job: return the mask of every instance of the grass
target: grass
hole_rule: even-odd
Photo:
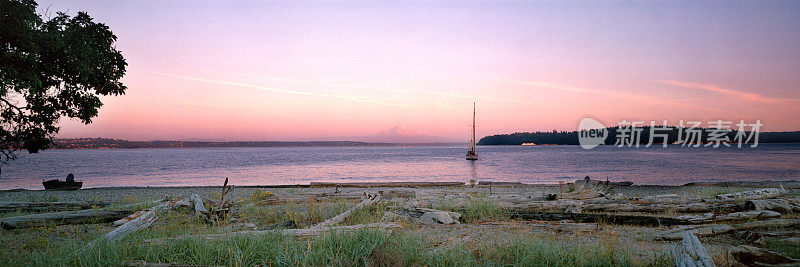
[[[202,265],[250,266],[258,265],[275,266],[463,266],[501,265],[506,266],[576,266],[625,266],[652,265],[665,266],[671,263],[671,257],[659,254],[643,259],[632,256],[628,248],[615,241],[589,241],[583,238],[558,235],[534,236],[526,233],[514,234],[512,240],[484,238],[442,245],[412,227],[389,232],[372,230],[345,233],[337,232],[305,239],[275,234],[252,236],[239,235],[213,240],[185,238],[163,242],[148,242],[148,240],[186,235],[229,232],[226,223],[208,225],[200,222],[190,207],[161,213],[157,222],[147,229],[135,233],[118,243],[100,243],[89,249],[84,248],[86,243],[111,230],[110,226],[101,224],[53,226],[7,231],[0,241],[0,266],[99,266],[116,265],[129,261]],[[246,203],[242,204],[232,216],[264,226],[289,220],[295,221],[299,227],[308,227],[338,214],[355,204],[345,201],[302,204],[291,202],[278,205],[260,206],[255,203],[269,196],[267,192],[258,192]],[[486,197],[476,196],[460,206],[444,201],[431,206],[438,209],[461,212],[465,222],[509,219],[509,212]],[[358,224],[378,222],[387,208],[395,203],[380,202],[374,206],[354,213],[343,224]]]
[[[149,262],[174,263],[200,265],[252,266],[256,265],[279,266],[362,266],[370,265],[390,266],[474,266],[478,265],[533,266],[631,266],[640,264],[626,250],[614,247],[613,243],[589,243],[578,240],[518,238],[497,243],[485,242],[442,248],[432,247],[423,236],[405,231],[394,234],[375,230],[365,230],[352,233],[337,232],[306,240],[275,234],[255,236],[235,236],[218,240],[182,239],[162,244],[144,243],[149,234],[135,235],[118,244],[103,243],[84,251],[81,242],[68,242],[45,249],[39,249],[6,257],[0,258],[0,266],[40,265],[51,266],[106,266],[134,260]],[[668,265],[669,261],[647,262],[647,264]]]
[[[800,258],[800,246],[798,246],[796,242],[791,241],[782,239],[768,239],[766,243],[767,249],[781,254],[788,257],[795,258],[795,259]]]
[[[458,212],[462,214],[462,220],[467,223],[483,220],[502,220],[510,218],[510,213],[505,209],[499,206],[496,202],[484,197],[472,197],[465,204],[461,206],[449,201],[441,200],[431,206],[431,208],[449,211]]]

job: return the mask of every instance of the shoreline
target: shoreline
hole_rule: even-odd
[[[277,189],[288,188],[316,188],[341,187],[370,188],[402,188],[407,187],[411,188],[420,187],[449,187],[472,186],[465,182],[440,182],[348,182],[344,183],[324,182],[312,182],[305,184],[287,184],[265,185],[233,185],[239,188],[250,188],[254,189],[263,188],[273,188]],[[779,186],[792,187],[800,187],[800,180],[784,180],[782,181],[733,181],[711,182],[691,182],[680,185],[636,184],[622,186],[614,185],[618,187],[661,187],[665,188],[676,187],[707,186],[732,187],[775,187]],[[195,186],[106,186],[82,188],[74,191],[88,190],[121,189],[193,189],[216,188],[222,187],[215,185],[199,185]],[[488,183],[492,183],[496,187],[557,187],[561,185],[557,183],[533,183],[511,182],[476,181],[475,187],[489,187]],[[0,189],[0,192],[38,191],[55,192],[68,192],[70,191],[18,188],[13,188],[9,189]]]

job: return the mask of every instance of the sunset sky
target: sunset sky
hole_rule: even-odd
[[[759,118],[767,131],[800,129],[800,1],[630,2],[402,1],[350,2],[262,1],[79,1],[39,1],[40,11],[50,5],[49,11],[86,11],[98,21],[107,24],[118,37],[117,46],[130,64],[123,82],[129,87],[125,96],[103,98],[105,105],[91,126],[65,120],[59,137],[106,137],[139,140],[322,140],[371,135],[399,124],[423,134],[468,140],[473,100],[478,104],[478,137],[492,134],[544,130],[576,130],[581,117],[590,116],[609,125],[621,120],[745,120],[752,123]]]

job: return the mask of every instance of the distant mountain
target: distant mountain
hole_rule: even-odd
[[[361,137],[356,137],[355,140],[363,142],[395,143],[456,143],[465,142],[464,140],[460,140],[449,138],[421,134],[414,130],[399,126],[395,126],[375,134]]]

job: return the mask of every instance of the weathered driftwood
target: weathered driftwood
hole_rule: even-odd
[[[334,217],[320,223],[311,228],[320,228],[329,227],[339,223],[343,221],[353,213],[360,210],[370,206],[378,202],[381,198],[381,194],[376,194],[372,195],[367,195],[365,199],[361,202],[352,207],[340,214]]]
[[[686,232],[691,232],[699,237],[712,236],[716,235],[730,232],[734,230],[732,226],[725,224],[707,224],[705,225],[694,225],[684,226],[659,232],[654,235],[654,240],[682,240],[685,236]]]
[[[724,224],[711,224],[684,226],[659,232],[655,234],[654,239],[659,240],[680,240],[685,232],[693,232],[695,235],[703,237],[735,232],[738,236],[743,233],[752,234],[750,231],[762,229],[791,228],[800,228],[800,219],[773,219],[771,220],[759,221],[744,223],[730,225]],[[759,237],[749,238],[749,239],[754,240]]]
[[[199,217],[201,221],[205,222],[209,222],[210,220],[210,214],[209,210],[205,208],[203,201],[200,197],[200,196],[196,194],[191,194],[190,199],[194,205],[195,212],[198,217]]]
[[[626,201],[615,203],[602,203],[594,204],[588,203],[581,206],[584,211],[595,212],[634,212],[657,213],[669,212],[688,213],[715,212],[734,212],[743,210],[743,206],[738,203],[704,203],[700,202],[696,203],[653,203],[631,202]]]
[[[86,201],[64,202],[27,202],[7,201],[5,202],[0,202],[0,212],[29,211],[63,211],[67,210],[90,209],[98,207],[104,207],[110,205],[106,202],[96,201]]]
[[[686,202],[688,199],[685,197],[675,194],[665,194],[661,195],[647,196],[639,198],[638,201],[652,202],[661,203],[669,203]]]
[[[312,187],[337,187],[335,186],[344,187],[422,187],[445,186],[460,186],[466,184],[462,182],[383,182],[343,183],[319,182],[311,182],[310,185]]]
[[[731,247],[730,252],[732,257],[739,262],[749,266],[773,266],[777,265],[796,266],[796,264],[800,263],[800,260],[787,257],[777,253],[756,247],[745,245],[738,245],[740,246]]]
[[[356,231],[366,229],[384,229],[389,230],[395,228],[400,228],[403,226],[399,223],[393,222],[384,222],[380,223],[353,225],[329,227],[297,229],[268,230],[246,231],[232,232],[234,233],[216,234],[193,235],[147,240],[147,242],[162,241],[190,238],[215,239],[235,236],[240,235],[251,236],[255,236],[271,234],[280,234],[298,237],[314,236],[329,232],[350,231]]]
[[[675,258],[676,266],[681,267],[711,267],[716,266],[711,256],[710,255],[700,242],[698,238],[691,232],[685,232],[681,244],[675,246],[673,250]]]
[[[780,217],[782,215],[779,213],[774,211],[764,210],[753,210],[755,211],[750,211],[730,213],[726,214],[710,213],[696,214],[676,216],[677,219],[687,220],[694,223],[703,223],[719,221],[744,220],[745,219],[767,219]]]
[[[781,195],[781,190],[778,188],[765,188],[756,190],[724,194],[717,195],[712,198],[715,200],[727,201],[748,200],[772,198]]]
[[[606,196],[609,189],[609,185],[605,183],[593,183],[588,176],[581,182],[576,182],[574,191],[557,195],[556,199],[573,199],[577,200],[590,199]]]
[[[129,210],[102,210],[88,209],[90,210],[71,211],[57,212],[19,216],[0,218],[0,226],[6,229],[25,228],[36,227],[46,225],[57,225],[76,224],[109,222],[117,220],[133,212]]]
[[[182,199],[182,200],[166,202],[150,208],[140,216],[121,225],[105,235],[90,242],[87,246],[89,248],[101,240],[107,240],[113,242],[121,240],[127,235],[148,227],[157,220],[157,213],[164,210],[169,210],[179,206],[190,206],[191,203]]]
[[[116,227],[135,219],[141,216],[148,211],[146,210],[141,210],[134,212],[134,213],[113,222],[112,225]]]
[[[760,229],[783,228],[800,228],[800,219],[772,219],[772,220],[749,222],[731,225],[737,230],[751,230]]]
[[[233,204],[228,201],[227,197],[228,193],[232,190],[233,186],[228,186],[228,178],[225,179],[223,186],[221,190],[221,196],[219,201],[213,205],[210,206],[209,215],[210,221],[214,222],[218,222],[224,219],[227,215],[229,211],[229,207]]]
[[[388,211],[385,212],[381,220],[384,221],[401,221],[405,223],[439,224],[459,224],[462,216],[460,213],[431,209],[414,207],[390,206]]]
[[[753,200],[749,200],[744,203],[744,208],[752,210],[770,210],[784,213],[789,212],[800,212],[800,198],[789,198],[785,199],[773,199]]]
[[[571,220],[575,222],[586,223],[594,223],[623,224],[628,225],[651,226],[688,225],[693,223],[687,220],[666,217],[639,215],[598,214],[586,214],[543,212],[534,212],[522,210],[512,210],[510,213],[512,218],[527,220],[552,221]]]

